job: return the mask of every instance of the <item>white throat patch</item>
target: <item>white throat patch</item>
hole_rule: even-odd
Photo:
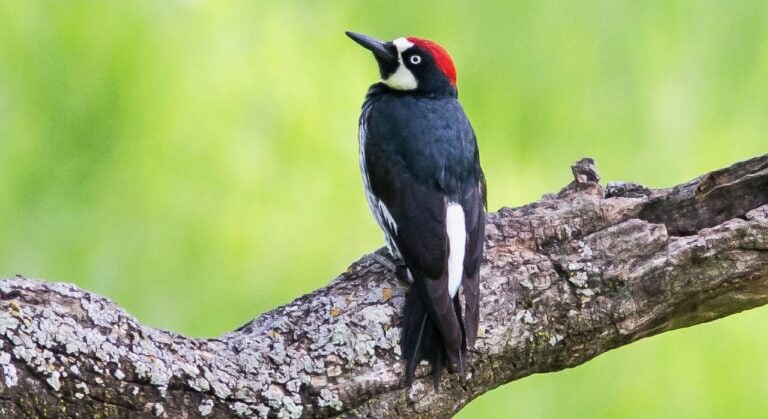
[[[414,44],[406,38],[398,38],[391,42],[393,42],[397,50],[398,56],[398,66],[395,72],[386,79],[383,79],[382,82],[389,87],[396,90],[412,90],[416,89],[418,84],[416,79],[412,72],[403,64],[402,53],[413,46]]]

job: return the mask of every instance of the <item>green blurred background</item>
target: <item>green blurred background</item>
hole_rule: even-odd
[[[24,275],[74,283],[115,300],[145,323],[195,336],[219,336],[263,312],[323,285],[363,254],[380,246],[383,240],[365,205],[358,173],[356,122],[365,91],[378,75],[373,58],[343,35],[348,28],[384,38],[415,35],[439,40],[457,60],[461,98],[477,132],[490,192],[490,207],[523,205],[569,182],[569,164],[582,156],[596,157],[603,179],[634,181],[657,187],[677,184],[699,174],[768,151],[768,1],[550,1],[463,3],[438,1],[332,2],[98,1],[0,2],[0,276]],[[705,417],[754,417],[768,411],[768,309],[758,309],[707,325],[655,337],[605,355],[577,369],[527,378],[486,394],[462,411],[460,417],[590,418]]]

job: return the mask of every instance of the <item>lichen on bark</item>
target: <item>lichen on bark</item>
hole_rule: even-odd
[[[423,364],[411,389],[404,386],[399,344],[406,286],[374,255],[365,255],[325,287],[264,314],[235,331],[214,339],[194,339],[145,326],[107,299],[68,285],[18,277],[0,281],[0,412],[1,416],[86,417],[100,416],[217,417],[408,416],[443,417],[454,413],[482,392],[527,375],[575,366],[604,352],[650,335],[719,318],[768,302],[768,154],[712,173],[670,189],[652,190],[633,183],[612,183],[602,187],[593,160],[584,159],[573,166],[574,181],[560,191],[528,205],[487,214],[486,259],[481,271],[481,323],[476,348],[471,352],[465,380],[446,374],[436,392]]]

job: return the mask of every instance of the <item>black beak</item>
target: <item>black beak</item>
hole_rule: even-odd
[[[373,53],[380,65],[387,65],[397,61],[397,56],[395,47],[391,43],[382,41],[366,35],[349,31],[345,31],[346,35],[359,44]]]

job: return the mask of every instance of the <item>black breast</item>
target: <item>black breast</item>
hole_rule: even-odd
[[[379,88],[375,85],[369,93],[368,100],[371,106],[366,123],[366,154],[370,157],[368,161],[389,165],[398,170],[406,170],[413,180],[442,191],[450,197],[458,196],[469,187],[477,185],[480,176],[477,147],[474,132],[461,106],[456,98],[448,96],[432,96],[409,92],[399,92]]]

